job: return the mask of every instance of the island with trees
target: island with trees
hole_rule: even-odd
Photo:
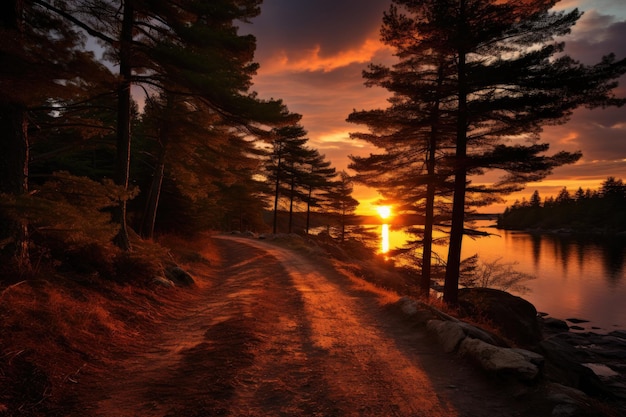
[[[608,177],[597,190],[579,188],[572,194],[565,186],[556,197],[546,197],[543,201],[538,191],[533,192],[530,201],[524,200],[515,202],[512,206],[505,209],[504,213],[499,216],[497,226],[502,229],[584,234],[626,235],[626,186],[620,178]]]

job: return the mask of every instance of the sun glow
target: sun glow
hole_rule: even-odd
[[[377,206],[376,209],[379,215],[382,219],[386,219],[390,217],[392,213],[391,208],[391,206]]]

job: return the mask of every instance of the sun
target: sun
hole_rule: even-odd
[[[391,206],[377,206],[376,209],[379,215],[382,219],[386,219],[390,217],[391,215]]]

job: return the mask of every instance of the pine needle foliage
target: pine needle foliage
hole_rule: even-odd
[[[128,200],[134,196],[134,190],[128,193],[108,179],[98,182],[85,177],[78,177],[65,172],[57,172],[40,187],[24,195],[3,195],[0,207],[13,220],[28,223],[32,230],[33,236],[40,245],[54,248],[61,247],[69,251],[94,244],[108,246],[118,230],[118,226],[111,222],[110,208],[116,205],[122,200]]]

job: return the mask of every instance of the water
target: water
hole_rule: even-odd
[[[590,322],[577,324],[587,330],[606,332],[618,329],[626,329],[626,239],[618,240],[605,238],[581,239],[566,236],[544,235],[532,235],[527,233],[486,228],[484,221],[481,229],[497,235],[473,240],[465,236],[463,242],[463,258],[477,253],[480,259],[489,262],[499,259],[503,263],[515,263],[514,269],[537,277],[523,284],[531,290],[525,293],[511,292],[533,303],[538,311],[547,313],[552,317],[563,319],[574,318],[587,320]],[[392,246],[398,245],[402,238],[398,231],[392,239]]]

